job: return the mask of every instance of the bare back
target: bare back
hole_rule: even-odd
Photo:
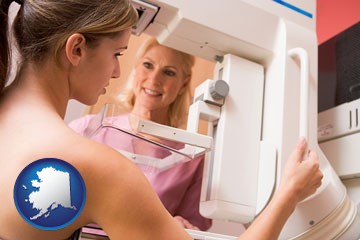
[[[67,239],[78,229],[92,221],[102,226],[112,239],[146,239],[151,236],[158,236],[158,239],[166,239],[172,232],[177,232],[178,239],[188,239],[187,235],[172,219],[165,209],[145,178],[136,166],[113,150],[105,146],[84,138],[72,131],[56,113],[49,111],[46,106],[41,106],[41,102],[24,101],[20,98],[13,97],[10,101],[3,99],[0,103],[0,122],[1,126],[0,137],[1,154],[0,161],[0,180],[1,184],[0,193],[1,202],[0,207],[0,239],[9,240],[15,239],[19,240],[48,239],[54,240]],[[30,163],[41,158],[58,158],[70,163],[79,171],[85,182],[87,194],[85,207],[77,220],[70,225],[60,230],[52,231],[46,231],[35,228],[26,223],[17,212],[13,198],[14,185],[18,174]],[[146,226],[139,229],[139,225]]]

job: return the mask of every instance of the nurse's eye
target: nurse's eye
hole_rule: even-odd
[[[152,69],[153,68],[153,64],[149,62],[143,62],[143,66],[148,69]]]
[[[164,70],[164,73],[168,76],[175,76],[176,74],[176,72],[172,70]]]

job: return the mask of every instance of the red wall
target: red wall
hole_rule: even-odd
[[[318,43],[320,44],[334,36],[338,33],[346,29],[351,26],[360,21],[360,0],[317,0],[317,27]]]

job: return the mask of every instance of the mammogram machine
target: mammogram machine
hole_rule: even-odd
[[[301,135],[308,139],[308,147],[315,150],[319,156],[321,170],[324,174],[323,182],[317,192],[299,204],[282,231],[279,239],[334,239],[351,240],[360,238],[360,229],[359,198],[348,197],[347,189],[319,146],[317,134],[318,124],[317,53],[318,47],[315,29],[316,17],[316,1],[274,0],[238,0],[216,1],[201,0],[191,1],[163,0],[134,1],[140,15],[140,21],[134,29],[135,35],[144,32],[157,38],[159,42],[170,47],[216,62],[213,79],[207,80],[195,90],[194,101],[190,108],[187,131],[196,134],[200,119],[208,121],[209,129],[208,135],[212,137],[211,150],[206,153],[206,158],[200,208],[201,214],[210,218],[227,220],[242,223],[250,223],[266,206],[278,184],[284,164]],[[353,163],[356,168],[351,177],[359,179],[360,171],[359,164],[345,161],[349,168]],[[360,191],[360,181],[352,187],[352,191]]]

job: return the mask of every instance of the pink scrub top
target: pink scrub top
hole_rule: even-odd
[[[172,216],[180,216],[186,219],[192,224],[204,231],[210,228],[212,221],[201,216],[199,212],[199,207],[203,169],[204,165],[204,154],[195,159],[174,165],[174,166],[163,171],[149,171],[144,167],[140,166],[143,172],[150,182],[164,205]],[[142,142],[144,141],[136,139],[130,135],[121,132],[112,128],[102,128],[98,133],[91,138],[96,141],[110,146],[119,149],[128,151],[134,148],[134,141]],[[91,119],[97,115],[87,115],[74,121],[68,125],[74,130],[84,136]],[[128,114],[112,117],[117,126],[121,126],[122,129],[131,129],[128,118]],[[176,143],[172,143],[172,147],[176,148]],[[149,144],[145,145],[148,149]]]

